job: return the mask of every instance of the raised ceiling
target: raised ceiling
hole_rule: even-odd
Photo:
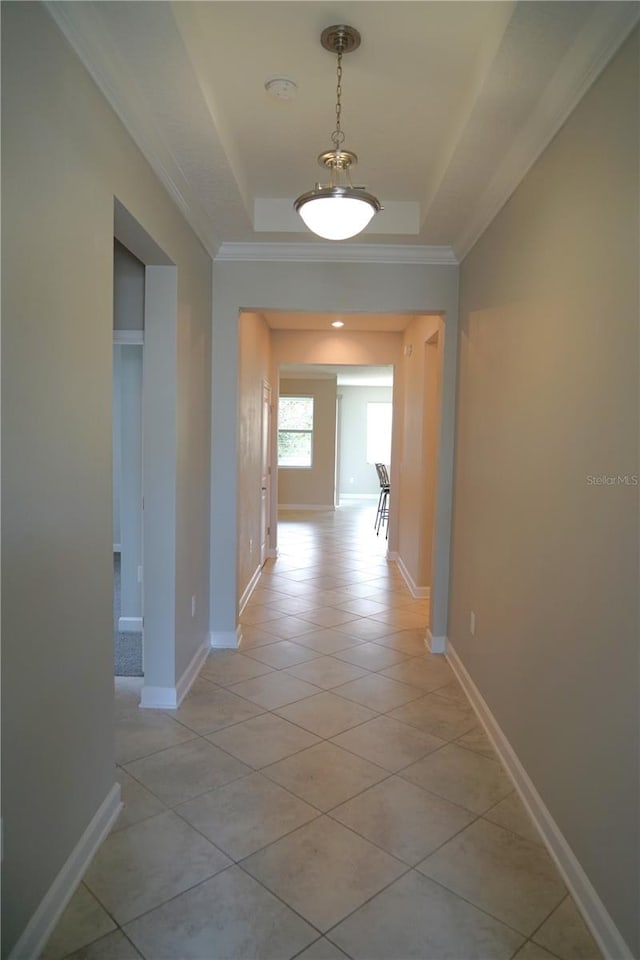
[[[332,23],[349,22],[362,32],[362,47],[344,59],[344,144],[360,156],[354,179],[379,197],[386,208],[357,240],[358,246],[376,244],[413,249],[437,246],[441,258],[462,256],[480,234],[638,20],[638,3],[529,0],[525,2],[359,2],[268,2],[85,2],[50,2],[46,6],[210,253],[232,255],[233,244],[320,244],[306,230],[292,208],[293,199],[323,177],[315,157],[329,146],[334,122],[335,58],[319,45],[320,30]],[[298,96],[287,102],[268,97],[264,81],[278,74],[296,82]]]

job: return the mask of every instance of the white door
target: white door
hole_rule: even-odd
[[[261,492],[260,553],[260,565],[264,565],[268,555],[270,528],[270,477],[271,473],[270,458],[271,412],[271,389],[269,384],[263,382],[262,404],[261,459]]]

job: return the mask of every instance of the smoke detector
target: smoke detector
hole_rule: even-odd
[[[282,100],[291,100],[297,95],[297,86],[295,82],[285,77],[273,77],[265,82],[264,86],[266,91],[271,97]]]

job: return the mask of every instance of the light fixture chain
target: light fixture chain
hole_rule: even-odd
[[[343,148],[345,137],[342,127],[342,55],[357,49],[361,41],[360,33],[354,28],[343,24],[337,24],[323,29],[321,40],[323,48],[337,55],[337,78],[335,112],[336,125],[331,137],[333,148],[318,155],[318,163],[329,171],[329,184],[316,183],[315,189],[301,195],[294,203],[294,207],[308,228],[319,237],[334,241],[347,240],[361,232],[382,207],[378,199],[367,192],[365,187],[354,187],[351,181],[350,166],[359,162],[356,154]]]
[[[337,55],[337,77],[336,100],[336,129],[332,135],[331,139],[337,151],[340,152],[341,146],[345,139],[345,135],[341,128],[341,113],[342,109],[341,105],[342,87],[342,60],[343,50],[339,47]]]

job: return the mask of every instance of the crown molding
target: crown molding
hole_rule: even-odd
[[[249,261],[272,262],[327,262],[447,265],[456,266],[459,262],[450,246],[438,246],[390,244],[346,244],[331,242],[288,243],[284,242],[254,242],[240,243],[226,242],[221,245],[215,258],[215,262],[236,262]]]
[[[572,112],[640,20],[640,4],[631,2],[595,4],[593,12],[555,73],[522,132],[514,141],[453,246],[458,262],[462,261],[496,216]]]
[[[179,210],[210,256],[215,256],[216,242],[209,227],[185,195],[189,190],[179,166],[150,117],[150,113],[126,64],[101,30],[90,3],[60,3],[55,0],[44,0],[44,7],[81,62],[133,141],[139,149]],[[183,181],[183,187],[179,187],[177,181]]]
[[[152,168],[169,195],[209,254],[218,261],[388,263],[456,265],[464,258],[489,225],[640,19],[640,5],[633,2],[593,3],[593,11],[550,80],[534,112],[497,167],[493,177],[472,208],[452,246],[433,246],[406,244],[323,244],[315,241],[286,243],[223,243],[219,248],[220,229],[201,207],[193,188],[150,113],[149,109],[115,43],[106,33],[96,12],[98,5],[86,3],[62,3],[44,0],[45,8],[84,66]]]

